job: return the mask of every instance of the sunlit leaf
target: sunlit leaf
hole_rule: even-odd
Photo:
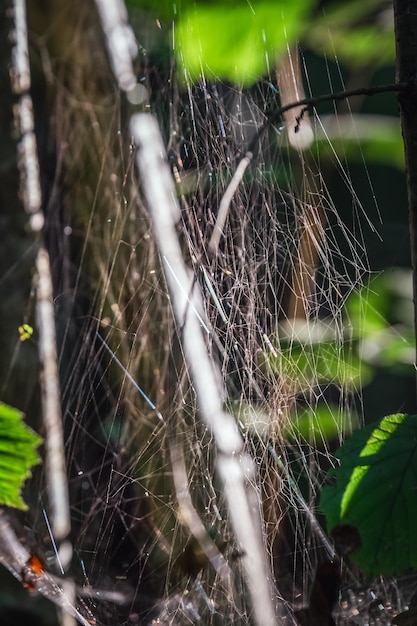
[[[358,529],[362,542],[361,547],[353,553],[352,557],[369,577],[381,574],[397,575],[408,568],[417,568],[417,536],[413,529],[417,515],[417,415],[396,414],[384,418],[379,422],[354,433],[338,451],[337,456],[340,460],[340,466],[331,472],[329,478],[335,481],[333,485],[325,487],[321,493],[320,507],[327,517],[328,530],[342,524],[349,524]]]
[[[181,16],[176,32],[177,53],[190,79],[197,79],[202,73],[209,78],[214,77],[248,85],[268,72],[268,63],[274,65],[276,57],[291,43],[296,39],[304,21],[303,19],[312,3],[307,0],[295,0],[291,3],[278,0],[274,2],[265,0],[255,0],[251,3],[236,0],[227,2],[215,2],[208,4],[199,4]]]
[[[0,402],[0,504],[26,510],[26,505],[21,498],[20,494],[23,483],[31,474],[31,468],[40,462],[36,448],[41,444],[41,439],[23,423],[21,413],[17,410]]]

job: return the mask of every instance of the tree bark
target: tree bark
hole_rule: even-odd
[[[417,51],[416,47],[417,35],[417,6],[415,0],[394,0],[394,14],[396,45],[397,71],[397,81],[409,84],[398,96],[404,145],[407,177],[408,203],[411,253],[411,257],[413,273],[414,315],[415,334],[417,337]]]

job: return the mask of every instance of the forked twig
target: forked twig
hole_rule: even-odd
[[[394,84],[380,85],[373,87],[363,87],[355,89],[321,95],[316,97],[304,98],[277,108],[272,113],[268,118],[252,141],[247,151],[255,153],[256,147],[263,135],[272,123],[283,116],[283,114],[292,109],[302,107],[300,113],[297,117],[298,122],[301,120],[305,112],[314,108],[320,103],[341,101],[351,97],[362,96],[372,96],[378,94],[394,92],[398,93],[403,91],[410,86],[410,82],[399,82]]]

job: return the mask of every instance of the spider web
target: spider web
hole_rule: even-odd
[[[182,350],[182,328],[176,327],[148,212],[134,166],[135,149],[126,130],[126,115],[104,64],[93,57],[76,73],[69,65],[53,76],[56,93],[54,123],[57,168],[47,205],[48,243],[54,271],[56,311],[72,523],[74,558],[68,575],[84,587],[90,609],[99,623],[142,624],[247,624],[252,612],[239,559],[245,547],[235,544],[215,467],[215,450],[212,436],[199,420],[195,395]],[[333,555],[316,515],[318,494],[335,448],[358,422],[356,405],[360,406],[360,377],[342,371],[351,365],[345,303],[351,293],[361,288],[369,271],[365,242],[378,216],[376,207],[363,209],[346,161],[328,139],[332,157],[324,162],[318,148],[296,151],[289,144],[285,125],[271,125],[257,141],[258,133],[280,101],[274,73],[245,90],[214,79],[179,87],[173,62],[159,67],[142,47],[139,71],[148,98],[141,106],[159,116],[182,211],[178,231],[184,254],[204,295],[201,318],[211,356],[219,365],[226,390],[225,400],[258,467],[256,487],[263,510],[265,541],[278,595],[292,606],[304,606],[317,563]],[[209,248],[221,200],[250,145],[256,145],[253,158],[233,196],[216,253]],[[193,536],[178,502],[186,496],[206,531],[205,542],[228,569],[216,568]],[[336,179],[345,189],[353,217],[348,221],[333,202],[327,180]],[[324,406],[334,422],[331,437],[322,426],[301,431],[297,425],[303,415],[310,424]],[[95,29],[84,22],[76,43],[84,60],[97,43]],[[55,555],[46,536],[44,550],[52,568]],[[34,527],[44,529],[42,497]],[[326,134],[315,110],[309,122]],[[83,80],[94,69],[95,83]],[[309,59],[303,59],[307,85]]]

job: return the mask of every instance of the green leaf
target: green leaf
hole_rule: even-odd
[[[0,402],[0,504],[25,510],[27,507],[21,498],[20,493],[23,483],[31,474],[31,467],[41,461],[36,450],[42,440],[22,422],[23,414],[11,407]]]
[[[220,78],[243,84],[251,84],[268,72],[268,63],[274,64],[277,56],[291,43],[296,39],[305,20],[303,19],[312,4],[312,0],[295,0],[288,2],[277,0],[254,0],[250,3],[242,0],[229,1],[198,5],[181,16],[176,32],[177,54],[189,77],[194,81],[203,73],[208,78]]]
[[[320,509],[325,513],[329,530],[340,524],[350,524],[358,529],[363,544],[351,556],[369,577],[381,574],[397,575],[409,568],[417,568],[417,534],[413,531],[417,515],[417,415],[396,414],[385,417],[379,422],[354,433],[338,451],[337,456],[340,460],[340,466],[330,472],[329,477],[335,480],[334,484],[323,489],[320,501]]]

